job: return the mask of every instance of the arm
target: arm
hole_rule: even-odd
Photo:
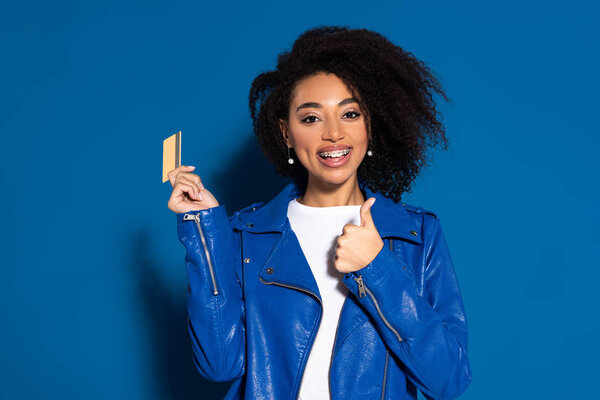
[[[201,374],[208,379],[215,381],[227,381],[235,379],[243,375],[245,371],[245,329],[244,322],[245,314],[241,281],[241,247],[239,234],[232,229],[223,205],[202,210],[196,210],[177,214],[177,225],[178,237],[187,250],[185,260],[189,285],[187,298],[188,328],[191,340],[195,365]]]
[[[462,299],[450,256],[438,218],[426,216],[425,237],[423,254],[424,288],[424,298],[418,294],[414,282],[402,266],[401,262],[386,245],[367,266],[344,276],[344,283],[357,297],[359,301],[372,317],[387,346],[406,365],[408,378],[421,390],[428,399],[454,399],[464,391],[470,382],[471,373],[467,355],[467,328]]]

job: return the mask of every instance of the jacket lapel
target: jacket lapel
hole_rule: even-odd
[[[322,299],[316,281],[295,234],[294,234],[287,220],[283,232],[267,258],[259,274],[260,280],[266,284],[274,284],[305,292],[315,297],[318,301],[322,303]]]

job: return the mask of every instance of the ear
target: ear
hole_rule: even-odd
[[[279,118],[279,124],[280,130],[282,134],[285,144],[286,142],[287,147],[291,147],[293,146],[289,143],[288,132],[288,125],[287,121],[283,120],[284,119]]]

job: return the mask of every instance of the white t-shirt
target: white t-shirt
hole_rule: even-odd
[[[294,200],[289,202],[287,215],[292,229],[297,237],[301,247],[317,283],[323,304],[323,313],[321,323],[308,360],[299,394],[299,400],[315,400],[330,399],[329,384],[329,373],[334,342],[341,309],[348,291],[342,281],[344,274],[337,271],[334,266],[335,244],[345,224],[350,223],[360,225],[360,205],[325,207],[313,207],[304,205]]]

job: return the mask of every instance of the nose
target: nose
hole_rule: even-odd
[[[324,130],[322,134],[322,140],[329,140],[334,142],[339,140],[344,137],[344,135],[341,124],[336,118],[329,118],[327,122],[324,125]]]

